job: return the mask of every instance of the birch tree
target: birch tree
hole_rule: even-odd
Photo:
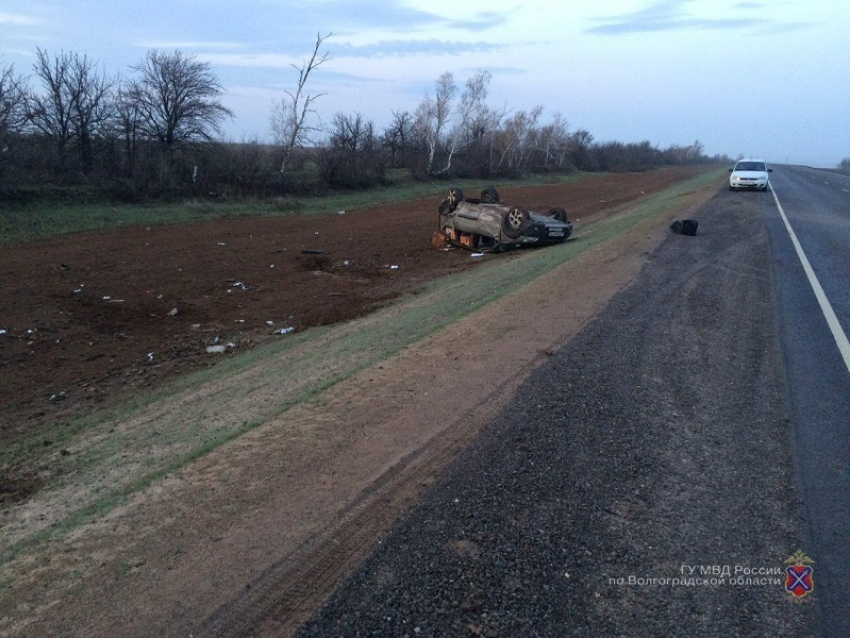
[[[308,118],[316,114],[312,104],[324,94],[310,95],[305,88],[312,72],[330,59],[327,52],[319,53],[325,40],[334,34],[329,33],[324,36],[318,33],[311,57],[300,66],[292,65],[297,71],[299,75],[296,87],[293,91],[285,90],[286,96],[274,106],[271,117],[271,126],[276,142],[281,146],[282,156],[280,171],[283,176],[287,173],[295,150],[302,147],[310,141],[310,135],[316,132],[318,128],[309,124]]]

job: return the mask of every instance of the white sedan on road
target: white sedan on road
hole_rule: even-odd
[[[731,174],[729,180],[729,186],[730,190],[748,189],[758,189],[763,191],[767,190],[769,183],[768,173],[772,172],[773,169],[768,168],[763,160],[757,159],[741,159],[736,164],[734,168],[730,169]]]

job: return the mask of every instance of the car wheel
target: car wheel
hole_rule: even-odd
[[[566,223],[568,222],[568,218],[565,208],[558,207],[552,208],[549,212],[549,216],[561,222]]]
[[[454,210],[457,206],[464,198],[462,190],[458,187],[450,187],[448,195],[446,201],[449,211]]]
[[[497,190],[491,187],[483,189],[481,193],[481,198],[484,203],[499,203],[500,200]]]
[[[503,219],[503,228],[506,234],[510,237],[515,237],[519,236],[523,226],[528,219],[528,212],[524,209],[519,207],[515,207],[510,209]]]

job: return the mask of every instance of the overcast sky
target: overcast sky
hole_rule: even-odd
[[[270,139],[269,117],[273,103],[296,85],[297,70],[311,52],[317,35],[333,32],[323,48],[331,58],[311,76],[307,92],[324,95],[314,103],[322,120],[329,123],[335,113],[361,114],[382,129],[391,121],[393,111],[413,111],[443,72],[451,70],[459,86],[481,69],[492,73],[488,104],[514,111],[544,107],[544,122],[560,112],[572,130],[587,128],[596,140],[688,145],[699,139],[708,154],[762,156],[770,162],[833,166],[850,155],[850,4],[847,0],[542,0],[522,2],[491,0],[61,0],[0,0],[0,65],[14,64],[17,73],[30,76],[37,46],[52,54],[63,50],[87,54],[111,73],[125,73],[151,49],[170,52],[176,49],[210,64],[227,91],[223,101],[237,116],[225,126],[228,139]]]

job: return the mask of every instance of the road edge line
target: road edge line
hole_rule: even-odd
[[[786,215],[772,184],[770,188],[781,217],[809,282],[813,290],[822,312],[832,333],[840,354],[849,373],[850,373],[850,343],[817,277]]]

